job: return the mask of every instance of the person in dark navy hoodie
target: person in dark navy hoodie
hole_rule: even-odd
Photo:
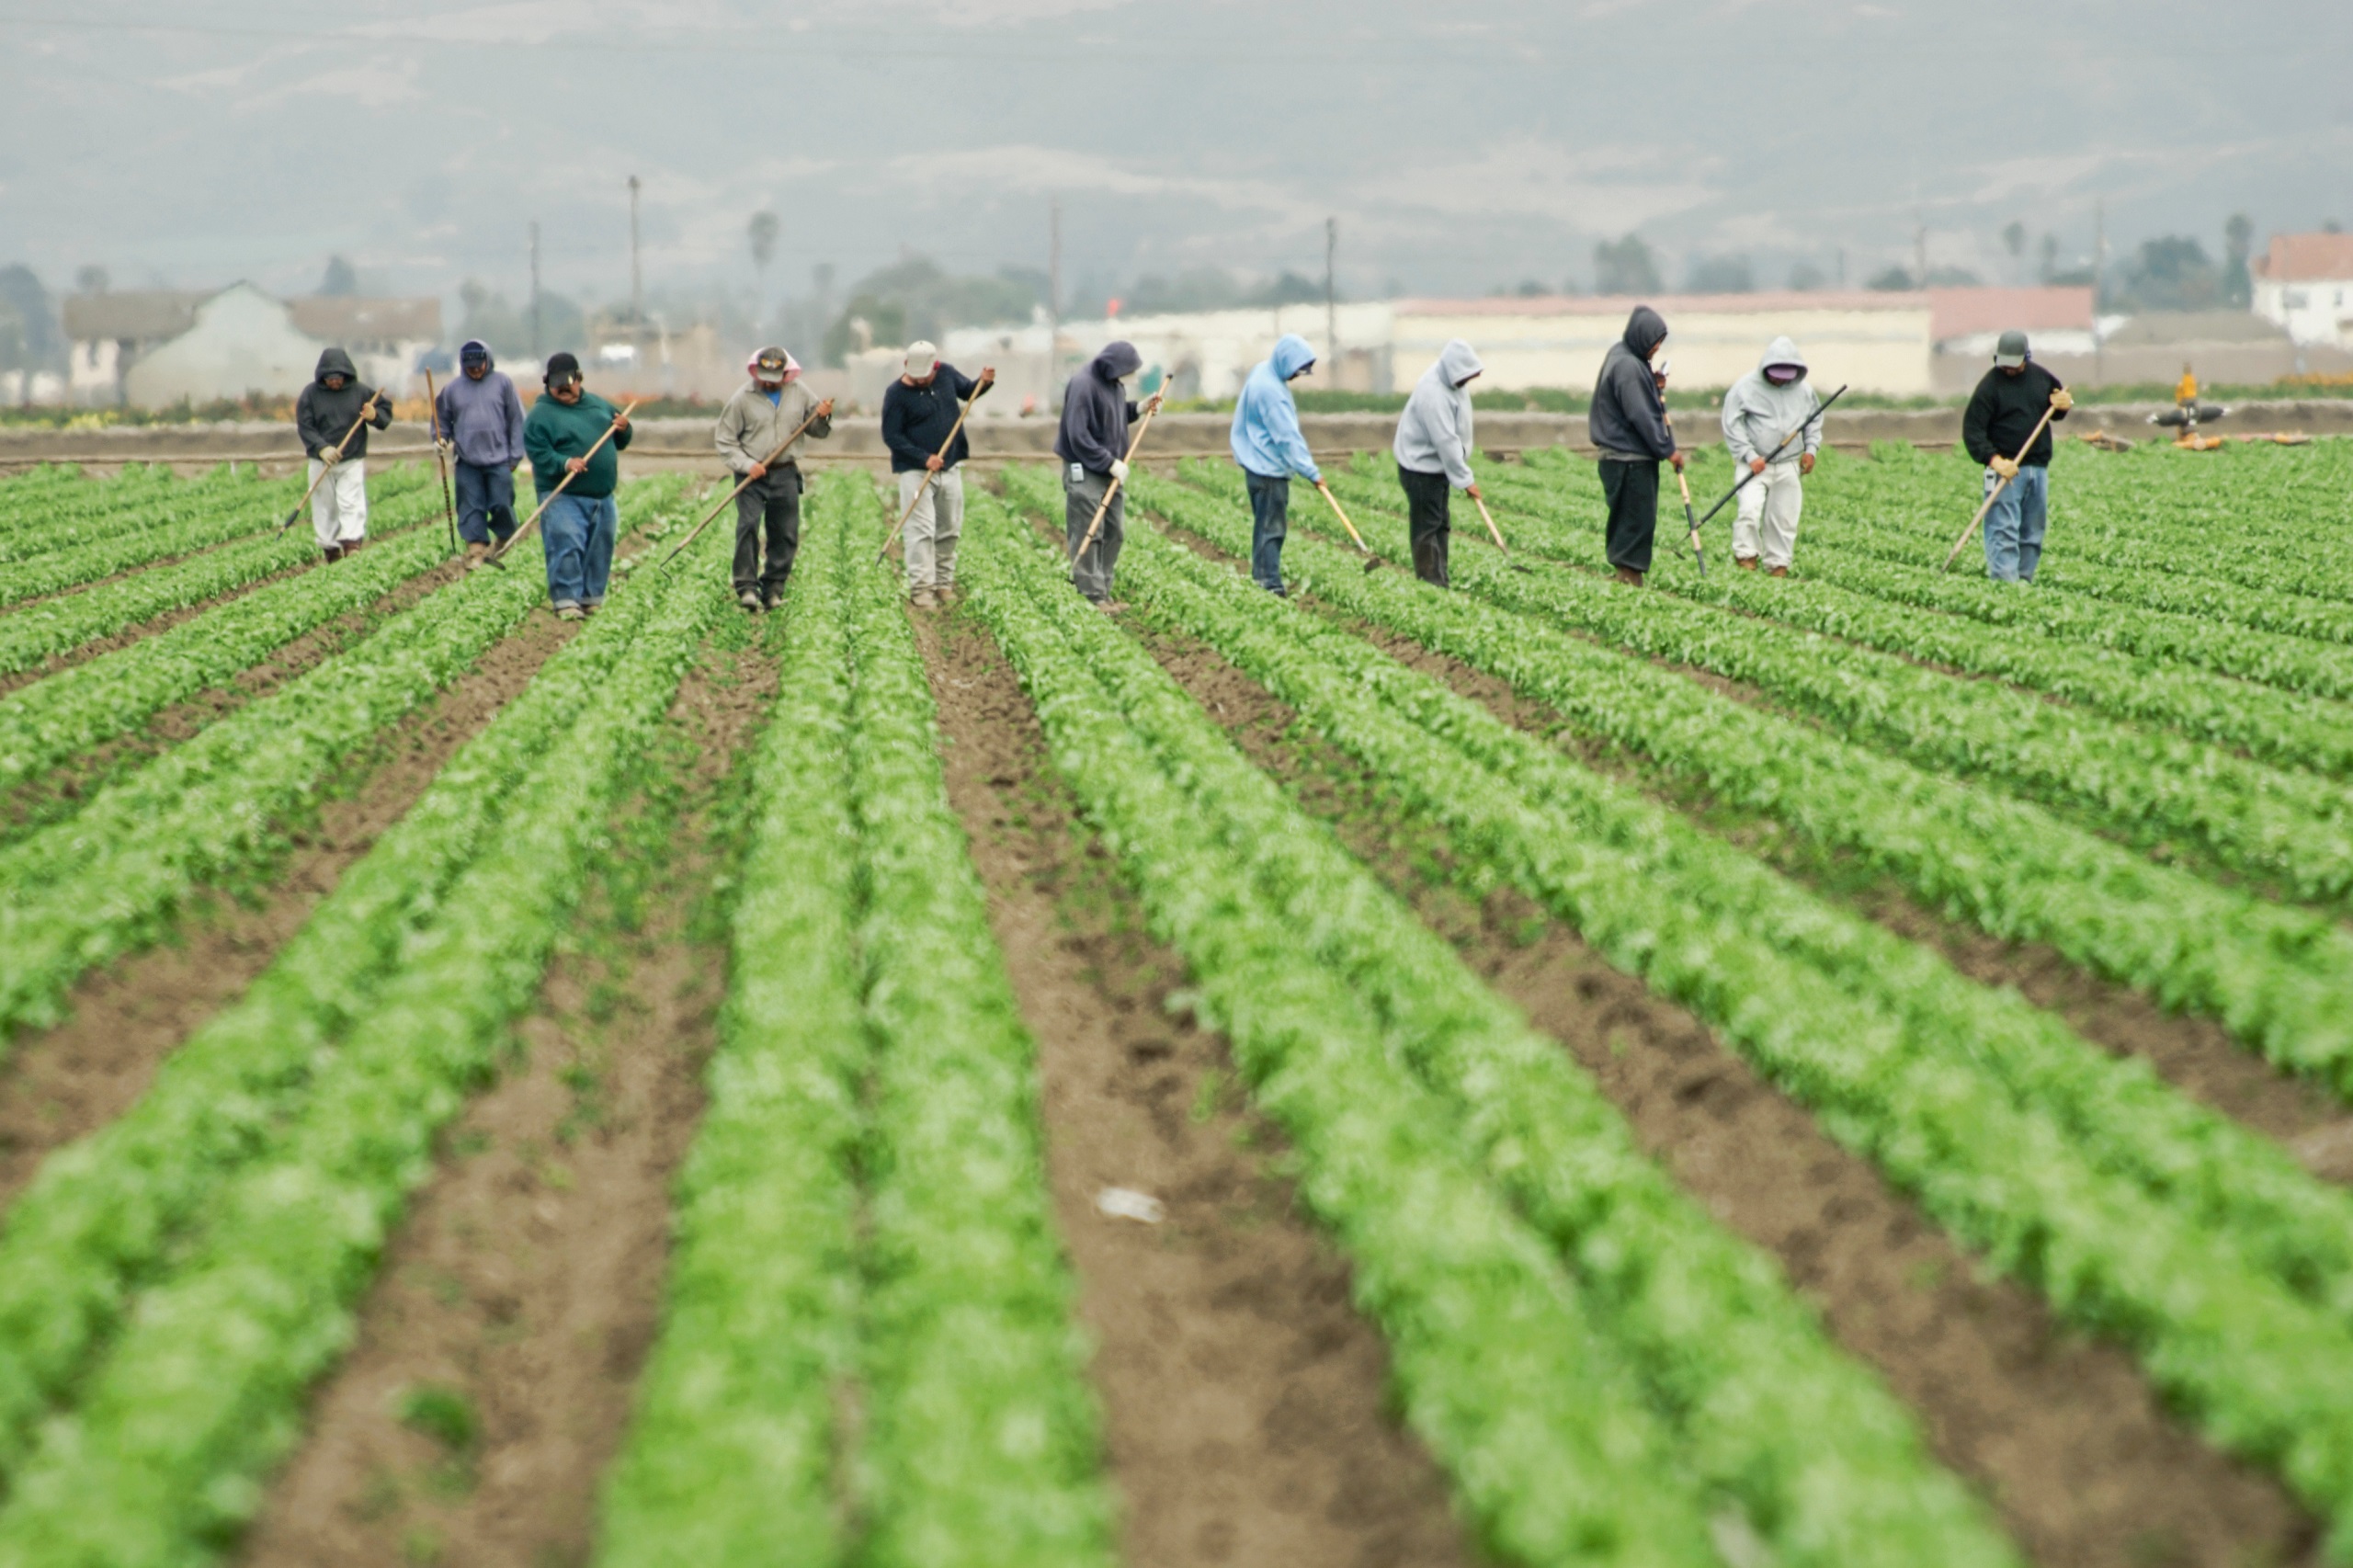
[[[329,347],[321,354],[313,381],[299,395],[295,410],[298,433],[309,462],[314,537],[326,562],[335,562],[363,548],[369,512],[364,463],[369,427],[383,429],[392,422],[391,400],[358,380],[351,357],[341,347]]]
[[[1608,506],[1607,554],[1620,582],[1640,587],[1652,562],[1660,483],[1659,463],[1665,460],[1680,472],[1685,462],[1666,418],[1663,395],[1651,366],[1669,335],[1665,322],[1652,307],[1642,305],[1633,309],[1620,340],[1611,345],[1601,366],[1588,416],[1588,434],[1598,450],[1600,477]]]
[[[1142,367],[1141,355],[1131,343],[1114,340],[1069,380],[1054,450],[1064,465],[1067,549],[1077,553],[1072,564],[1073,582],[1081,594],[1098,608],[1111,612],[1125,608],[1111,598],[1113,573],[1123,540],[1125,458],[1131,423],[1139,415],[1138,404],[1128,397],[1127,381]],[[1092,521],[1116,480],[1123,491],[1112,496],[1093,544],[1078,551]],[[1156,406],[1165,389],[1150,400]]]

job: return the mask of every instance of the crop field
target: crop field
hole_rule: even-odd
[[[583,624],[551,617],[536,543],[500,571],[460,571],[430,470],[372,473],[371,549],[322,564],[285,479],[39,471],[0,486],[0,1568],[401,1563],[821,1568],[1153,1568],[1215,1564],[1699,1568],[2279,1568],[2353,1558],[2353,442],[2060,455],[2046,565],[2031,588],[1934,569],[1978,496],[1965,459],[1899,446],[1822,456],[1790,578],[1734,571],[1722,517],[1700,574],[1666,506],[1647,590],[1609,581],[1595,465],[1556,449],[1478,465],[1507,554],[1457,496],[1449,592],[1414,580],[1395,469],[1384,452],[1326,467],[1378,564],[1298,485],[1280,598],[1250,585],[1251,512],[1237,469],[1188,460],[1133,479],[1114,617],[1070,589],[1054,472],[1017,466],[972,483],[952,605],[913,611],[881,550],[894,513],[870,473],[817,481],[783,608],[748,619],[730,600],[723,523],[663,564],[717,494],[679,474],[628,482],[611,599]],[[1695,494],[1730,485],[1721,453],[1693,460]]]

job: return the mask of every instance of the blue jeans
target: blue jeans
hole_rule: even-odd
[[[455,502],[460,536],[472,543],[505,542],[516,532],[518,523],[514,512],[514,471],[503,466],[481,467],[460,460],[455,462]]]
[[[1994,503],[1984,518],[1984,550],[1989,575],[1995,581],[2031,581],[2040,561],[2047,526],[2049,472],[2045,466],[2024,466]],[[1984,479],[1989,492],[1999,481],[1989,469]]]
[[[1280,573],[1281,550],[1287,535],[1288,504],[1291,483],[1289,475],[1269,477],[1244,470],[1254,519],[1251,573],[1255,584],[1279,595],[1285,593]]]
[[[578,498],[566,493],[550,502],[542,517],[548,581],[551,601],[558,609],[569,605],[597,607],[605,600],[617,535],[618,511],[613,497]]]

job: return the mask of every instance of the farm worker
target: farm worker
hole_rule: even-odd
[[[1588,415],[1588,434],[1599,451],[1599,473],[1608,507],[1607,554],[1620,582],[1640,587],[1652,561],[1659,487],[1658,463],[1665,460],[1680,471],[1686,462],[1665,417],[1665,400],[1650,367],[1667,337],[1666,323],[1651,306],[1635,307],[1619,341],[1610,346],[1602,363]]]
[[[1996,581],[2031,582],[2040,559],[2048,518],[2048,467],[2053,449],[2052,431],[2044,426],[2029,449],[2020,450],[2048,408],[2053,421],[2065,418],[2073,398],[2055,376],[2031,360],[2028,335],[2015,328],[2000,335],[1992,366],[1977,386],[1963,415],[1962,438],[1970,457],[1986,466],[1982,484],[1989,493],[2006,477],[2009,482],[1985,515],[1984,545],[1989,575]]]
[[[1802,478],[1813,471],[1821,438],[1820,424],[1807,425],[1802,441],[1780,445],[1819,409],[1819,400],[1808,381],[1808,366],[1792,340],[1784,335],[1769,343],[1757,368],[1734,383],[1725,396],[1720,416],[1724,438],[1733,459],[1755,475],[1740,491],[1733,531],[1733,554],[1736,566],[1755,572],[1761,565],[1774,576],[1787,576],[1791,562],[1802,502]],[[1778,446],[1780,455],[1767,460]]]
[[[1110,597],[1115,566],[1123,541],[1124,488],[1129,471],[1125,459],[1131,422],[1140,415],[1138,405],[1128,394],[1129,383],[1142,367],[1141,355],[1131,343],[1115,339],[1068,381],[1054,450],[1064,465],[1067,550],[1077,553],[1072,564],[1073,582],[1080,593],[1097,608],[1112,613],[1126,608]],[[1112,495],[1092,544],[1081,552],[1079,547],[1115,479],[1123,492]],[[1151,400],[1156,406],[1165,387]]]
[[[1468,384],[1483,373],[1483,364],[1468,342],[1452,338],[1416,381],[1398,424],[1392,447],[1408,507],[1411,552],[1417,578],[1441,587],[1449,586],[1450,493],[1459,487],[1475,499],[1482,494],[1469,462],[1473,448],[1473,414]]]
[[[314,486],[312,504],[314,538],[329,562],[358,551],[364,543],[368,513],[364,464],[369,427],[388,428],[392,415],[390,401],[376,390],[358,381],[353,361],[342,347],[329,347],[321,354],[313,381],[298,396],[296,410],[297,431],[309,461],[307,478]]]
[[[890,450],[903,513],[912,505],[904,531],[906,587],[917,608],[933,608],[954,591],[954,556],[960,538],[964,497],[960,464],[969,456],[969,439],[957,426],[966,401],[983,395],[995,381],[994,367],[984,366],[977,381],[964,376],[954,367],[939,360],[935,345],[920,340],[910,346],[903,361],[903,374],[885,391],[881,412],[881,437]]]
[[[460,378],[443,385],[436,398],[436,413],[444,447],[455,456],[457,526],[464,541],[467,571],[483,565],[494,539],[502,545],[515,533],[513,472],[524,459],[525,414],[511,378],[498,370],[485,343],[469,339],[460,350]]]
[[[618,451],[629,445],[632,432],[628,421],[606,399],[585,392],[577,358],[570,352],[558,352],[549,358],[543,377],[548,394],[535,401],[524,426],[524,446],[534,470],[534,486],[544,507],[541,517],[550,596],[559,619],[577,620],[599,608],[606,596],[617,535]],[[566,472],[574,476],[561,494],[552,494]],[[597,446],[608,428],[613,428],[612,439]]]
[[[1280,555],[1286,534],[1291,474],[1320,483],[1321,475],[1302,434],[1290,382],[1312,373],[1317,357],[1314,348],[1298,334],[1285,334],[1277,342],[1269,358],[1249,372],[1237,400],[1229,438],[1233,456],[1245,473],[1254,520],[1250,569],[1254,583],[1279,596],[1287,593],[1280,576]]]
[[[760,348],[747,362],[747,382],[725,403],[713,428],[717,449],[733,472],[749,481],[736,499],[738,510],[732,581],[739,604],[754,615],[779,607],[797,553],[801,525],[800,504],[804,486],[796,458],[802,441],[830,436],[833,400],[818,401],[801,381],[801,367],[785,349],[772,346]],[[809,428],[780,454],[776,449],[806,421]]]

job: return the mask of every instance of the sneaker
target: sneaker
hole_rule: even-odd
[[[926,587],[915,590],[911,597],[911,602],[915,608],[926,610],[936,608],[939,602],[936,594],[932,589]]]
[[[765,607],[758,592],[746,588],[737,595],[737,602],[748,613],[756,615],[762,613]]]
[[[782,608],[786,597],[782,589],[767,592],[764,597],[764,605],[767,611],[775,611]]]
[[[1788,566],[1774,566],[1768,569],[1769,575],[1779,578],[1787,578],[1790,573]]]
[[[359,552],[367,541],[364,537],[340,540],[344,555],[347,556]]]
[[[1129,608],[1124,602],[1106,598],[1094,601],[1096,608],[1108,614],[1118,614],[1125,612]]]
[[[578,604],[565,603],[555,608],[555,614],[558,620],[575,622],[583,620],[585,614]]]
[[[477,571],[485,565],[490,547],[486,542],[470,541],[465,545],[464,559],[464,569],[469,572]]]
[[[1735,564],[1739,569],[1748,571],[1756,571],[1759,569],[1759,562],[1755,557],[1735,557]]]
[[[323,556],[324,561],[331,563],[340,561],[345,553],[339,545],[329,545],[323,548]]]
[[[602,601],[585,602],[582,607],[584,617],[592,617],[602,608]]]

